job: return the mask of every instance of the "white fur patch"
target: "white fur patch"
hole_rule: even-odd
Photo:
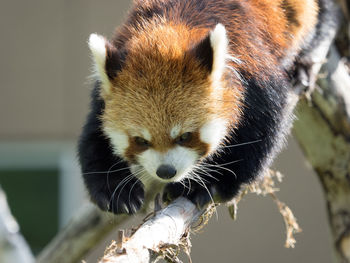
[[[225,27],[221,24],[217,24],[213,31],[210,32],[210,40],[213,51],[213,69],[211,75],[213,81],[219,81],[221,78],[225,69],[226,64],[226,60],[228,56],[228,40]]]
[[[94,76],[101,81],[105,92],[109,92],[111,87],[109,86],[111,85],[105,70],[106,57],[107,55],[106,42],[105,38],[99,35],[95,34],[91,34],[89,38],[88,44],[93,56],[94,60]]]
[[[148,129],[144,128],[135,128],[135,130],[131,132],[131,136],[135,137],[137,136],[142,138],[148,141],[151,141],[152,137]]]
[[[180,125],[176,125],[171,129],[170,134],[171,138],[175,139],[176,138],[180,135],[181,130],[181,126]]]
[[[162,164],[170,164],[174,166],[177,171],[176,177],[171,180],[173,181],[179,181],[184,178],[185,175],[191,170],[192,170],[192,166],[195,164],[199,157],[196,151],[193,150],[185,147],[177,146],[176,147],[170,150],[165,154],[164,159],[164,163]]]
[[[110,138],[112,146],[114,151],[117,155],[122,156],[124,155],[125,151],[129,146],[129,139],[128,135],[120,130],[117,130],[108,128],[104,128],[104,131],[106,135]]]
[[[146,139],[147,141],[151,141],[152,138],[150,132],[146,129],[145,128],[140,130],[142,135],[142,138]]]
[[[166,181],[170,182],[179,181],[183,179],[189,171],[191,171],[193,166],[196,162],[199,157],[197,153],[190,149],[181,146],[177,146],[165,153],[161,153],[155,150],[151,149],[145,151],[138,156],[138,162],[143,166],[150,176],[152,176],[154,179],[166,182]],[[157,176],[156,172],[160,165],[167,164],[174,166],[177,172],[174,178],[167,180],[162,179]]]
[[[152,177],[157,177],[156,172],[156,171],[162,162],[163,161],[163,157],[161,153],[152,149],[148,149],[140,154],[138,157],[138,161]]]
[[[210,151],[213,151],[217,149],[217,148],[224,139],[227,134],[227,123],[225,120],[221,119],[213,119],[202,126],[199,131],[200,133],[200,139],[204,142],[210,145]]]

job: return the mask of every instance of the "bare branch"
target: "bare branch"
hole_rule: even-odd
[[[324,67],[323,73],[324,77],[319,79],[318,83],[321,88],[312,94],[312,108],[305,100],[301,100],[298,110],[300,113],[294,127],[294,132],[304,153],[318,175],[324,189],[333,237],[336,254],[339,262],[346,263],[350,263],[350,175],[350,81],[349,70],[343,58],[341,58],[335,46],[332,46],[328,60]]]
[[[109,247],[100,263],[114,262],[118,263],[123,262],[138,262],[142,263],[151,262],[158,253],[165,247],[177,246],[180,242],[181,238],[188,232],[191,225],[198,220],[201,213],[192,202],[185,198],[180,197],[165,208],[156,213],[156,215],[147,221],[127,240],[122,244],[122,248],[115,242]]]
[[[100,241],[116,226],[128,219],[128,215],[123,215],[115,216],[111,214],[104,213],[92,204],[87,205],[82,207],[72,219],[69,223],[50,243],[40,254],[37,260],[38,263],[44,263],[48,262],[53,263],[62,263],[60,262],[73,263],[78,262],[90,249]]]

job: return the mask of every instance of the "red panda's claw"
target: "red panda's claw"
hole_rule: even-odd
[[[99,202],[96,202],[99,207],[103,210],[111,212],[115,214],[134,214],[140,210],[143,204],[144,200],[144,190],[141,184],[130,184],[130,188],[128,185],[119,191],[117,191],[108,196],[104,193],[101,192],[98,196]]]

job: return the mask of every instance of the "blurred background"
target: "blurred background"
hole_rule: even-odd
[[[123,0],[69,0],[54,1],[38,0],[25,1],[11,0],[0,0],[0,30],[1,34],[0,51],[0,183],[6,192],[12,212],[19,222],[23,234],[34,253],[38,253],[69,220],[72,215],[87,199],[80,177],[80,172],[76,155],[76,142],[88,110],[89,94],[92,87],[87,78],[91,72],[91,60],[87,44],[88,34],[97,32],[107,37],[111,36],[116,26],[122,22],[125,17],[131,1]],[[288,204],[297,218],[304,232],[296,235],[297,243],[294,249],[284,249],[285,231],[283,221],[276,206],[269,197],[246,196],[239,205],[238,218],[234,223],[230,218],[226,208],[221,206],[218,211],[218,219],[214,216],[207,227],[192,237],[192,262],[236,262],[249,263],[312,262],[325,263],[331,261],[330,232],[328,225],[323,194],[317,178],[305,161],[295,141],[290,138],[288,147],[279,157],[274,166],[286,176],[279,186],[280,190],[278,197]],[[109,238],[84,259],[88,262],[93,262],[102,255],[106,243],[117,236],[113,232]]]

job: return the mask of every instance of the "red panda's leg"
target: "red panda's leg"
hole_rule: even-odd
[[[335,2],[331,0],[318,0],[319,9],[318,18],[318,22],[313,33],[306,42],[306,46],[297,59],[295,66],[294,78],[307,90],[307,95],[311,94],[315,87],[317,76],[322,65],[326,61],[326,57],[331,44],[335,36],[341,16],[339,8]]]

